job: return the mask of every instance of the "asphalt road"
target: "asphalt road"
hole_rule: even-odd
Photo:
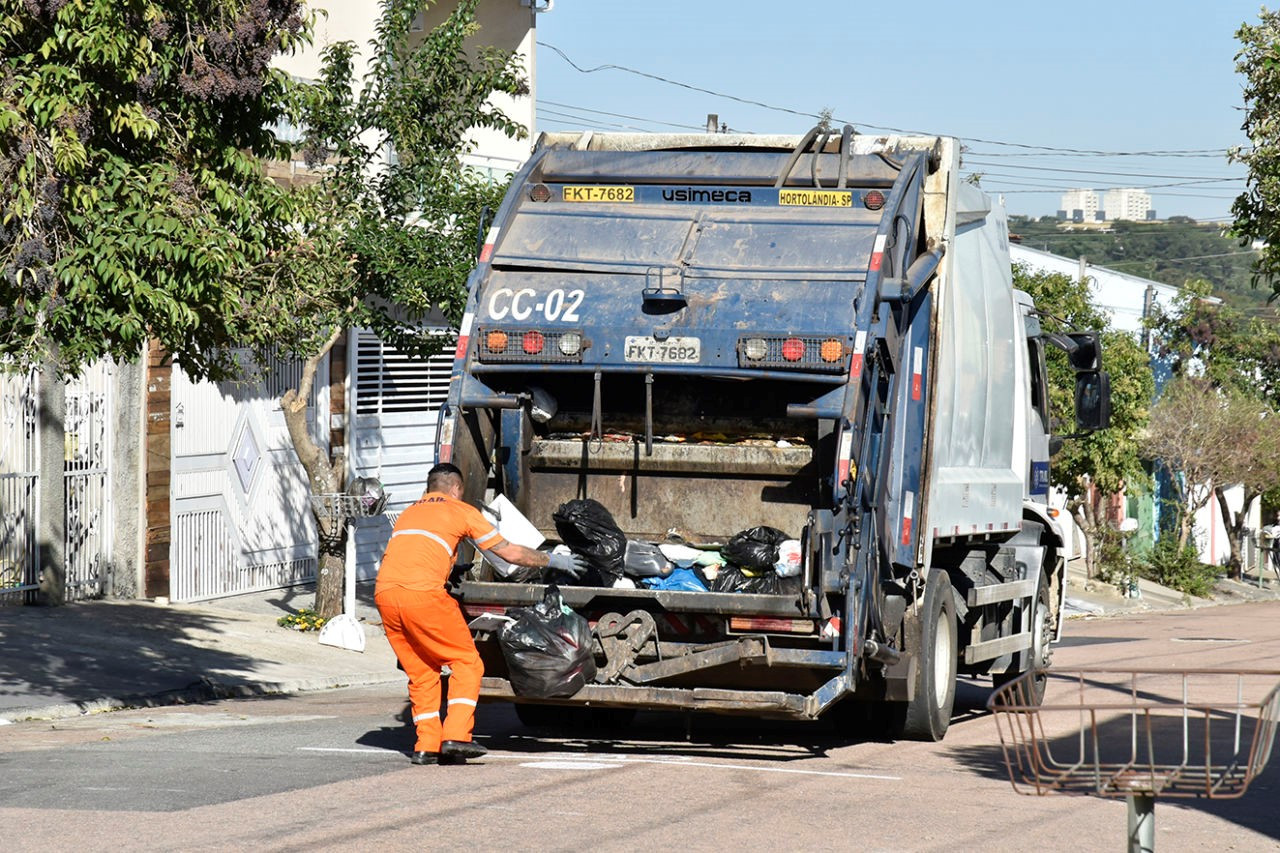
[[[430,849],[597,850],[669,849],[1058,850],[1124,849],[1126,809],[1124,800],[1016,794],[1008,779],[993,718],[984,709],[988,688],[968,684],[947,738],[940,744],[887,743],[828,726],[642,713],[624,732],[600,729],[553,732],[524,729],[507,705],[481,706],[477,731],[491,755],[466,767],[414,767],[405,758],[413,737],[403,720],[405,691],[383,687],[113,713],[56,722],[30,722],[0,728],[0,818],[6,850],[412,850]],[[1054,662],[1059,667],[1280,667],[1280,604],[1257,604],[1158,615],[1072,621]],[[1157,847],[1162,850],[1267,850],[1280,848],[1280,815],[1273,805],[1280,778],[1279,760],[1238,800],[1157,800]]]

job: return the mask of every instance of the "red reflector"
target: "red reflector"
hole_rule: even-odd
[[[756,631],[810,634],[814,632],[814,621],[806,619],[797,619],[758,617],[731,617],[729,621],[729,629],[735,631]]]
[[[877,210],[884,206],[885,200],[885,196],[879,190],[871,190],[863,196],[864,206],[870,210]]]
[[[535,184],[530,191],[530,197],[532,201],[539,202],[545,202],[549,201],[551,194],[549,188],[542,184]]]
[[[545,338],[540,332],[532,330],[525,333],[522,339],[522,347],[524,352],[528,354],[537,354],[542,352],[545,344]]]
[[[805,357],[805,345],[803,341],[797,338],[788,338],[782,344],[781,351],[784,358],[789,361],[798,361]]]

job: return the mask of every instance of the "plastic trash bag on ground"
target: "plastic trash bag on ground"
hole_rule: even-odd
[[[783,531],[767,526],[759,526],[744,530],[734,535],[721,550],[721,554],[727,561],[750,571],[771,572],[779,559],[778,546],[789,538]]]
[[[653,577],[644,579],[642,583],[646,588],[658,590],[704,592],[709,591],[708,587],[696,571],[688,568],[676,568],[667,577]]]
[[[658,546],[651,543],[627,540],[624,557],[624,571],[628,576],[637,578],[664,577],[670,575],[675,567]]]
[[[558,587],[553,584],[548,587],[541,602],[531,607],[509,609],[506,614],[513,620],[502,627],[497,637],[507,663],[512,688],[517,695],[539,698],[570,697],[596,676],[591,629],[587,621],[565,605]]]
[[[559,538],[575,553],[582,556],[592,570],[582,581],[584,585],[610,586],[624,574],[624,563],[627,540],[607,509],[597,501],[590,499],[577,499],[562,504],[552,516]]]

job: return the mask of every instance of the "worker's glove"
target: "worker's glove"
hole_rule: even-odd
[[[553,553],[548,553],[548,568],[568,574],[577,579],[587,571],[588,567],[584,560],[576,554]]]

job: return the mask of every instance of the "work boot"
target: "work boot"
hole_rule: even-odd
[[[439,764],[464,764],[467,759],[480,757],[487,753],[487,749],[481,745],[470,741],[457,741],[447,740],[442,743],[439,760]]]
[[[434,765],[440,763],[440,752],[418,751],[414,751],[411,757],[411,762],[416,765]]]

